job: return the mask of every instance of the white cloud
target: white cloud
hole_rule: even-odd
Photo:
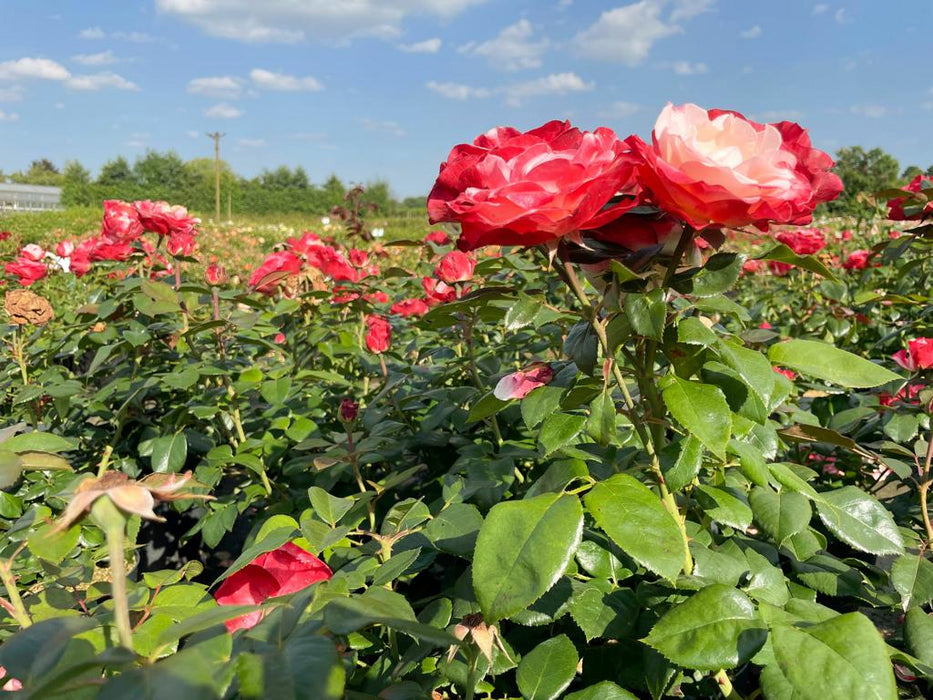
[[[436,54],[440,49],[442,45],[442,40],[439,38],[431,38],[420,42],[409,44],[401,44],[397,47],[402,51],[408,53],[419,53]]]
[[[700,14],[710,11],[717,0],[676,0],[673,10],[670,17],[670,21],[675,22],[683,20],[688,20]]]
[[[19,120],[19,115],[15,113],[10,113],[0,110],[0,122],[13,122]]]
[[[106,36],[105,32],[99,27],[91,27],[83,30],[78,34],[79,38],[90,40],[97,40],[104,39]]]
[[[562,95],[574,92],[583,92],[592,90],[596,85],[592,82],[588,83],[572,72],[553,74],[533,80],[506,86],[500,90],[506,96],[506,103],[512,106],[519,106],[525,98],[549,95]]]
[[[62,65],[49,59],[41,58],[28,58],[0,62],[0,80],[7,80],[14,81],[18,80],[37,79],[61,81],[66,80],[70,77],[69,71]]]
[[[485,0],[262,0],[156,0],[157,10],[195,25],[214,36],[249,42],[274,42],[293,43],[308,39],[336,43],[359,36],[396,37],[401,36],[401,24],[409,15],[428,15],[449,19],[471,6],[482,4]]]
[[[641,0],[640,2],[620,7],[604,12],[594,24],[576,35],[573,41],[578,53],[585,57],[600,60],[618,62],[631,66],[639,65],[648,55],[654,42],[682,31],[679,26],[666,23],[660,19],[661,4],[650,0]]]
[[[251,79],[257,87],[269,90],[282,91],[319,91],[324,89],[323,85],[313,76],[299,77],[276,73],[262,69],[253,69],[250,73]]]
[[[846,24],[851,21],[848,15],[846,8],[842,7],[835,12],[834,17],[835,21],[839,24]]]
[[[188,84],[187,89],[187,93],[220,99],[236,99],[240,97],[242,93],[242,85],[240,79],[232,76],[218,76],[214,77],[204,77],[192,79]]]
[[[146,147],[150,136],[149,132],[136,132],[131,134],[130,138],[126,143],[127,146],[133,148],[138,148],[137,149]]]
[[[534,30],[528,19],[521,19],[516,23],[501,30],[496,38],[481,43],[471,42],[461,47],[458,51],[470,55],[484,57],[494,67],[511,71],[541,67],[542,56],[549,46],[551,42],[545,37],[537,41],[533,40]]]
[[[122,31],[106,32],[99,27],[92,27],[82,30],[78,35],[79,38],[87,40],[100,40],[105,39],[122,40],[137,43],[149,43],[154,41],[154,38],[147,34],[139,32],[130,32]]]
[[[766,111],[749,115],[749,118],[755,121],[763,123],[774,123],[784,121],[798,122],[805,116],[802,112],[795,110],[768,110]]]
[[[882,118],[889,115],[891,112],[888,108],[882,105],[874,104],[864,104],[862,105],[854,105],[850,107],[850,112],[855,115],[868,118],[877,119]]]
[[[15,84],[7,88],[0,88],[0,102],[17,102],[22,101],[24,94],[22,86],[17,84]]]
[[[691,75],[704,74],[708,72],[708,65],[702,62],[693,63],[684,60],[662,63],[662,67],[669,68],[679,75],[687,76]]]
[[[265,145],[265,140],[261,138],[245,138],[237,140],[237,146],[245,148],[256,148],[261,147]]]
[[[443,82],[429,81],[425,86],[430,90],[446,98],[457,100],[465,100],[473,98],[486,98],[491,95],[491,91],[485,88],[479,88],[451,82]]]
[[[639,112],[643,108],[639,104],[623,101],[616,101],[607,109],[599,111],[598,115],[601,119],[618,120],[627,118]]]
[[[185,133],[188,137],[193,139],[200,138],[201,134],[202,133],[196,130],[189,130]]]
[[[126,91],[139,91],[139,86],[120,75],[112,72],[103,72],[95,74],[72,76],[64,83],[71,89],[85,91],[96,91],[107,88],[111,88]]]
[[[921,108],[928,111],[933,110],[933,101],[928,101],[921,104]]]
[[[207,109],[204,113],[206,117],[214,119],[231,119],[239,117],[245,112],[227,103],[219,103]]]
[[[364,129],[368,131],[380,133],[387,133],[398,137],[402,137],[406,135],[405,131],[397,122],[389,120],[376,120],[368,118],[364,118],[359,120]]]
[[[762,32],[760,25],[756,25],[746,30],[741,32],[740,35],[743,39],[753,39],[757,38],[761,36]]]
[[[112,50],[108,50],[93,54],[79,54],[72,57],[73,60],[83,65],[92,66],[99,66],[108,65],[119,62]]]
[[[812,10],[812,14],[814,16],[823,14],[829,10],[830,6],[824,3],[818,3],[813,6]]]

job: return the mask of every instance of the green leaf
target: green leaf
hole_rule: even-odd
[[[16,453],[5,450],[0,450],[0,488],[6,488],[14,483],[18,480],[23,469],[20,457]]]
[[[584,633],[588,641],[598,638],[615,639],[628,635],[633,627],[639,610],[639,605],[634,592],[627,589],[619,589],[607,592],[592,584],[587,584],[574,593],[570,606],[571,616]]]
[[[653,491],[630,475],[618,474],[598,484],[584,497],[586,506],[598,525],[622,550],[639,564],[671,581],[675,580],[685,563],[687,554],[685,539],[678,523]]]
[[[584,689],[565,696],[565,700],[637,700],[637,697],[614,683],[610,681],[603,681]]]
[[[515,614],[531,605],[553,586],[566,568],[581,540],[583,524],[583,510],[577,497],[548,493],[526,500],[499,503],[490,510],[477,538],[472,571],[473,589],[488,625]]]
[[[757,259],[762,260],[772,260],[787,263],[795,266],[815,273],[834,281],[838,281],[838,279],[819,259],[812,256],[800,256],[793,252],[793,250],[784,244],[779,244]]]
[[[733,253],[716,253],[710,257],[702,269],[690,280],[691,284],[688,293],[700,297],[708,297],[723,293],[731,288],[740,276],[746,256]]]
[[[760,682],[766,698],[793,698],[797,700],[826,700],[840,698],[849,698],[861,700],[895,700],[898,696],[895,679],[883,639],[870,621],[859,613],[849,613],[803,629],[779,624],[772,627],[771,644],[774,661],[765,665]]]
[[[604,389],[590,404],[590,413],[586,425],[587,432],[599,445],[608,446],[616,435],[616,407],[610,391]]]
[[[449,506],[430,521],[423,531],[424,535],[438,550],[464,557],[470,557],[474,550],[476,540],[480,529],[483,523],[483,518],[477,507],[471,504],[455,503]]]
[[[563,348],[564,354],[572,360],[582,372],[588,375],[592,375],[596,365],[598,346],[598,338],[590,323],[585,321],[580,321],[573,326],[565,339]]]
[[[390,627],[393,620],[416,622],[415,615],[406,599],[401,594],[379,587],[368,588],[362,595],[331,600],[324,608],[324,625],[336,634],[346,635],[374,624],[384,624]]]
[[[564,392],[563,388],[552,386],[542,386],[533,390],[521,400],[521,413],[526,426],[531,429],[537,426],[547,417],[557,412],[560,405],[561,398]]]
[[[574,678],[579,659],[574,645],[566,635],[561,634],[545,641],[538,645],[521,660],[516,671],[516,681],[523,698],[527,700],[552,700],[560,696]]]
[[[855,486],[846,486],[836,490],[820,493],[816,501],[818,514],[826,527],[838,538],[856,549],[873,554],[903,554],[904,545],[899,531],[890,513],[876,499]]]
[[[635,334],[660,341],[662,337],[666,318],[667,306],[664,300],[664,296],[659,288],[646,294],[629,293],[625,295],[624,304],[624,309],[627,317]]]
[[[72,440],[50,433],[36,431],[13,436],[0,442],[0,449],[13,452],[36,451],[57,453],[75,449],[75,444]]]
[[[933,617],[918,607],[914,607],[906,612],[904,628],[904,637],[908,647],[913,654],[925,664],[933,666]]]
[[[68,616],[39,621],[7,638],[0,647],[0,666],[4,667],[9,675],[18,679],[28,688],[44,680],[65,654],[66,648],[75,636],[84,632],[94,626],[94,621],[86,617],[74,617]]]
[[[66,530],[53,532],[53,524],[45,524],[30,532],[28,538],[28,543],[30,551],[39,558],[57,565],[77,546],[81,532],[81,524],[76,524]]]
[[[151,458],[153,471],[161,473],[176,473],[183,468],[187,459],[188,444],[184,431],[172,435],[159,437],[152,441],[152,453]]]
[[[774,390],[776,374],[771,364],[765,356],[760,353],[727,341],[720,340],[717,344],[718,353],[723,363],[735,371],[749,388],[759,396],[766,407],[770,405],[772,394]]]
[[[697,485],[696,490],[698,503],[712,519],[721,523],[744,531],[752,524],[752,510],[745,502],[726,490],[706,485]]]
[[[713,345],[718,341],[718,336],[703,323],[698,317],[692,316],[683,319],[677,324],[678,338],[678,342],[690,345],[698,345],[706,347]]]
[[[928,604],[933,598],[933,565],[922,552],[920,555],[914,554],[906,554],[897,558],[892,565],[891,582],[902,598],[902,606],[905,611],[911,608]]]
[[[323,489],[312,485],[308,490],[309,500],[316,514],[323,520],[335,527],[338,521],[350,510],[354,504],[354,500],[350,498],[342,498],[332,495]]]
[[[806,529],[812,515],[811,507],[806,497],[799,493],[792,491],[775,492],[768,487],[756,487],[749,493],[749,499],[755,519],[777,544],[781,545],[792,536]]]
[[[732,414],[724,394],[719,388],[670,376],[667,380],[667,386],[661,391],[664,401],[673,416],[688,433],[696,437],[715,455],[721,459],[725,459],[725,450],[731,436],[732,424]]]
[[[421,553],[421,547],[415,549],[404,551],[392,556],[379,567],[374,575],[373,582],[373,586],[381,586],[395,580],[407,570],[415,561]]]
[[[701,442],[690,434],[680,441],[680,449],[674,462],[668,467],[662,462],[665,480],[670,491],[675,492],[680,491],[698,475],[703,463],[704,448]]]
[[[768,356],[772,363],[838,385],[851,388],[870,388],[893,381],[903,381],[902,377],[879,365],[828,344],[816,341],[795,339],[773,345],[769,348]]]
[[[542,299],[520,294],[518,300],[511,303],[505,316],[504,323],[507,331],[515,331],[533,324],[535,320],[542,308]]]
[[[477,400],[471,405],[467,419],[467,423],[477,422],[497,413],[505,407],[509,402],[501,400],[494,396],[493,392],[489,392]]]
[[[586,416],[564,413],[556,413],[546,418],[542,424],[539,436],[539,443],[546,456],[572,443],[584,428],[587,420]]]
[[[688,668],[711,671],[726,668],[734,668],[750,659],[763,645],[767,636],[765,624],[759,617],[752,601],[743,592],[721,584],[714,584],[701,590],[686,601],[668,611],[653,627],[645,642],[676,664]]]
[[[275,406],[283,404],[287,398],[292,386],[292,380],[288,377],[281,377],[276,379],[264,381],[262,385],[260,392],[264,400]]]

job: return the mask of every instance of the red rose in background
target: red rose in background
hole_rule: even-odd
[[[826,247],[826,238],[821,230],[809,228],[802,228],[791,231],[783,231],[777,234],[776,239],[780,242],[788,246],[792,251],[798,255],[813,255]]]
[[[845,261],[843,263],[843,268],[850,270],[862,270],[868,268],[868,261],[872,253],[870,250],[856,250],[849,254]]]
[[[318,582],[330,579],[333,574],[329,567],[321,560],[293,543],[289,542],[275,550],[260,555],[251,562],[224,580],[214,595],[218,605],[258,605],[269,598],[294,593]],[[231,633],[238,629],[248,629],[258,624],[262,617],[262,611],[257,611],[226,621],[226,626]]]
[[[353,422],[357,418],[359,410],[359,404],[351,399],[349,398],[343,398],[340,404],[339,410],[340,420],[344,422]]]
[[[923,338],[912,339],[908,343],[908,350],[902,350],[895,353],[892,357],[900,366],[912,372],[933,368],[933,338]]]
[[[21,256],[14,261],[5,264],[4,269],[6,273],[17,277],[19,283],[23,286],[30,286],[48,275],[48,268],[46,264],[42,262],[37,262]]]
[[[162,237],[173,233],[192,232],[201,220],[189,216],[185,207],[173,205],[163,201],[142,200],[134,203],[139,217],[139,221],[145,230],[156,233]]]
[[[444,282],[432,278],[422,277],[422,285],[425,292],[427,305],[431,306],[442,303],[453,301],[457,298],[457,291]]]
[[[929,201],[923,206],[922,211],[914,212],[909,216],[905,214],[903,206],[906,198],[894,198],[887,202],[888,210],[888,219],[896,221],[915,220],[919,220],[929,215],[933,214],[933,198]],[[922,175],[917,175],[909,184],[902,188],[905,192],[917,193],[924,189],[933,190],[933,177]],[[929,195],[933,197],[933,191]]]
[[[524,134],[512,127],[498,127],[476,138],[473,144],[459,144],[452,149],[428,198],[428,212],[431,223],[448,221],[461,223],[460,249],[466,251],[487,245],[533,245],[556,240],[580,230],[594,228],[614,218],[637,204],[634,200],[602,210],[616,193],[635,187],[635,162],[629,144],[618,139],[612,130],[600,128],[593,132],[581,132],[568,123],[554,120]]]
[[[109,239],[119,242],[130,242],[142,236],[144,232],[143,226],[140,221],[137,209],[133,204],[118,200],[107,200],[103,202],[104,209],[101,234]]]
[[[753,274],[758,272],[762,269],[763,261],[756,259],[750,259],[743,262],[742,272],[746,274]]]
[[[347,258],[331,246],[322,245],[307,249],[306,255],[307,259],[311,266],[319,269],[325,275],[335,281],[350,281],[355,282],[360,279],[360,274],[353,266]]]
[[[366,318],[367,331],[365,337],[365,345],[370,352],[377,354],[381,354],[389,349],[391,340],[391,327],[388,321],[383,317],[376,315],[371,315]]]
[[[216,263],[211,263],[205,270],[205,281],[212,286],[218,286],[224,284],[227,279],[227,274],[224,267]]]
[[[183,256],[187,257],[193,255],[196,245],[195,235],[188,231],[177,231],[169,234],[167,245],[168,252],[173,256]]]
[[[350,262],[356,267],[364,267],[368,262],[369,257],[367,252],[359,249],[351,249],[348,254]]]
[[[458,250],[454,250],[446,254],[437,265],[434,272],[435,276],[447,284],[453,284],[470,280],[473,276],[476,262],[472,257]]]
[[[249,281],[249,286],[262,293],[269,295],[274,294],[282,280],[292,275],[299,274],[303,262],[300,257],[289,251],[281,251],[269,254],[262,264],[252,274]]]
[[[444,246],[450,244],[451,240],[445,232],[441,230],[434,230],[425,236],[423,240],[424,243],[433,243],[439,246]]]
[[[133,254],[134,248],[132,244],[113,241],[102,236],[93,237],[85,241],[88,256],[91,261],[125,261]]]
[[[421,316],[428,312],[429,308],[428,304],[424,301],[420,299],[406,299],[394,303],[390,308],[390,313],[404,317],[415,316]]]
[[[291,251],[298,255],[304,255],[313,247],[323,245],[319,236],[310,231],[305,231],[299,239],[292,238],[286,239],[286,244]]]
[[[639,173],[642,185],[649,191],[649,201],[698,229],[710,226],[742,227],[750,224],[766,231],[770,223],[805,224],[811,222],[813,209],[820,203],[834,199],[842,190],[842,181],[828,170],[834,165],[829,155],[812,147],[806,131],[795,123],[758,124],[735,112],[720,110],[705,110],[693,104],[675,106],[668,104],[659,116],[652,134],[652,145],[646,144],[636,137],[632,140],[643,160]]]
[[[364,298],[368,302],[376,304],[383,304],[389,302],[388,294],[380,290],[365,295]]]
[[[782,262],[770,260],[772,261],[768,261],[768,267],[771,273],[775,276],[781,277],[786,276],[794,269],[794,265]]]
[[[19,254],[19,257],[24,260],[35,262],[40,262],[45,258],[46,252],[42,247],[36,244],[28,244],[22,248]]]

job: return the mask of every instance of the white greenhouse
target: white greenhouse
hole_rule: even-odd
[[[61,187],[6,183],[0,182],[0,210],[36,211],[61,209]]]

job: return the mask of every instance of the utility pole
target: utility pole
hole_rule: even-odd
[[[219,140],[226,134],[219,132],[207,133],[208,138],[212,138],[214,142],[215,158],[215,228],[219,228],[221,211],[220,188],[220,169],[219,146]]]

